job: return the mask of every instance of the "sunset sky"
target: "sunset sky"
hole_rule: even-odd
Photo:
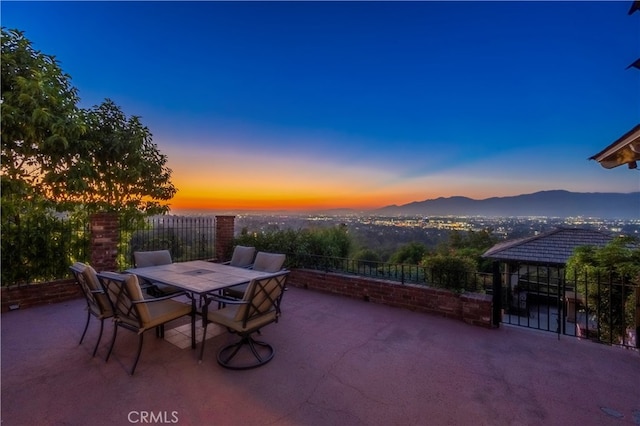
[[[171,202],[173,211],[198,208],[225,211],[245,209],[284,209],[373,208],[456,195],[479,199],[557,189],[585,192],[628,192],[640,190],[640,172],[621,167],[607,171],[590,158],[640,122],[640,69],[624,69],[640,56],[640,12],[628,16],[631,1],[611,2],[329,2],[1,2],[1,25],[22,30],[37,50],[55,55],[81,96],[81,107],[91,107],[110,97],[128,115],[140,115],[162,153],[168,156],[178,194]]]

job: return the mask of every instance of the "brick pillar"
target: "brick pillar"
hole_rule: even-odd
[[[90,247],[91,258],[90,263],[97,271],[117,271],[117,264],[116,260],[118,251],[119,223],[117,213],[97,213],[90,216],[90,230],[91,234]]]
[[[229,260],[232,253],[234,234],[234,226],[235,216],[216,216],[215,247],[215,256],[217,261],[222,262]]]

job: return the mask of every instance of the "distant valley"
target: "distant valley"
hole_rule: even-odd
[[[426,200],[398,206],[394,205],[375,210],[371,213],[384,216],[408,215],[439,216],[449,215],[464,216],[500,216],[504,217],[515,216],[577,217],[575,216],[627,219],[640,219],[640,192],[626,193],[579,193],[560,190],[551,190],[515,196],[503,197],[495,197],[479,200],[463,197],[451,197]]]

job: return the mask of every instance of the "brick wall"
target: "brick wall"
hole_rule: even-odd
[[[407,284],[403,285],[395,282],[348,275],[301,269],[292,269],[287,285],[302,288],[306,288],[364,300],[396,307],[448,317],[483,327],[492,327],[491,319],[492,299],[489,295],[470,293],[459,295],[447,290]],[[83,297],[80,288],[74,280],[62,280],[54,282],[16,287],[1,288],[2,313],[14,309],[23,309],[38,305],[54,303],[76,298]]]
[[[216,216],[215,251],[216,260],[221,262],[229,260],[232,253],[235,227],[235,216]]]
[[[23,309],[33,306],[58,302],[84,296],[74,280],[61,280],[49,283],[43,283],[1,288],[1,311],[6,312],[13,309]],[[117,252],[119,233],[119,220],[117,214],[111,213],[99,213],[91,216],[90,221],[91,238],[90,243],[90,264],[98,271],[117,271]],[[227,260],[231,253],[234,236],[235,216],[216,216],[216,226],[215,253],[218,259]]]
[[[6,312],[15,309],[23,309],[35,306],[54,303],[58,303],[62,301],[84,297],[78,284],[72,279],[68,279],[54,282],[11,287],[2,287],[0,291],[1,307],[1,312]]]
[[[302,269],[293,269],[291,273],[287,284],[296,287],[312,289],[420,312],[430,313],[464,321],[471,324],[489,328],[493,326],[492,321],[492,297],[489,295],[473,293],[457,294],[447,290],[409,284],[400,284],[396,282],[342,274]]]
[[[90,247],[91,259],[90,263],[97,272],[117,270],[117,249],[119,233],[119,220],[117,214],[113,213],[97,213],[90,216],[90,230],[91,234]]]

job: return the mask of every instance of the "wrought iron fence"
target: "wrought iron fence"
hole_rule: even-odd
[[[541,266],[521,265],[502,277],[503,288],[501,304],[504,311],[502,323],[553,332],[558,334],[580,337],[603,343],[628,347],[640,347],[637,336],[640,332],[640,287],[629,280],[610,275],[591,274],[567,276],[563,268],[555,266]]]
[[[288,266],[356,275],[399,282],[401,284],[418,284],[448,289],[460,292],[465,291],[485,293],[491,291],[492,281],[492,274],[479,272],[467,273],[448,273],[417,265],[388,263],[382,262],[305,254],[294,254],[289,256]]]
[[[18,222],[2,221],[2,235],[1,258],[2,263],[1,278],[3,286],[19,285],[44,282],[71,277],[69,266],[77,261],[90,262],[90,232],[88,220],[61,216],[42,215],[39,219]],[[120,220],[120,238],[117,257],[117,267],[122,270],[133,266],[133,251],[169,249],[174,261],[200,260],[213,258],[215,249],[215,217],[206,217],[159,216],[138,220]]]
[[[206,260],[214,258],[215,244],[215,217],[175,216],[155,216],[139,221],[133,221],[121,220],[120,227],[120,238],[118,258],[118,267],[124,269],[134,266],[133,255],[134,251],[169,250],[174,262],[178,262],[194,260]]]
[[[87,262],[89,255],[90,235],[87,220],[57,216],[53,216],[49,214],[34,214],[19,220],[12,220],[5,218],[2,223],[1,256],[1,280],[3,286],[20,285],[50,281],[70,277],[69,265],[77,261]]]

